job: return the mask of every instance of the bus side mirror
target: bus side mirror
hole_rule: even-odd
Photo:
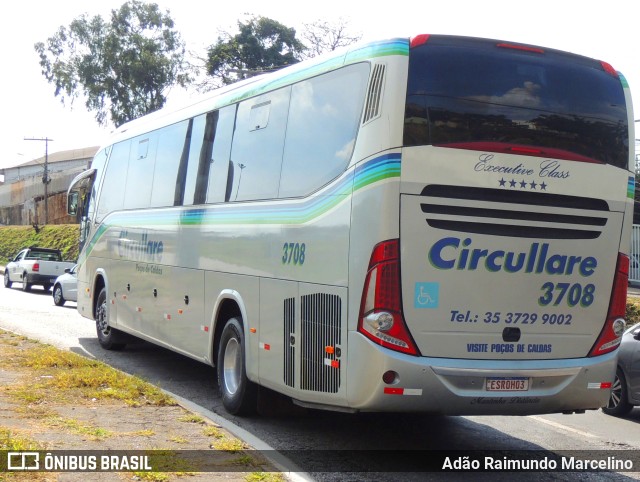
[[[77,215],[77,211],[79,195],[78,191],[74,191],[69,193],[67,201],[67,213],[70,215],[75,216]]]

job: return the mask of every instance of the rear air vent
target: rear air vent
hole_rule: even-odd
[[[364,108],[363,124],[364,124],[377,117],[380,112],[380,106],[382,95],[382,91],[386,67],[382,64],[376,64],[374,67],[369,86],[365,109]]]
[[[319,293],[301,297],[301,342],[301,389],[306,390],[329,393],[337,393],[340,386],[341,362],[340,358],[341,332],[341,300],[339,296]]]
[[[608,218],[609,207],[606,201],[599,199],[543,193],[535,193],[455,186],[429,185],[421,193],[424,198],[421,208],[429,226],[450,231],[527,238],[566,239],[594,239],[600,236]]]

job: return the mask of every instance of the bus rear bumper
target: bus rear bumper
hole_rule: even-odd
[[[523,415],[580,411],[600,408],[607,403],[616,367],[616,352],[592,358],[549,360],[464,360],[408,356],[380,347],[355,331],[349,334],[349,351],[347,399],[351,408],[362,411],[424,412],[454,415]],[[488,391],[487,378],[498,379],[497,387],[504,391]],[[398,375],[393,383],[383,382],[383,373],[393,371]],[[518,389],[501,388],[516,385]]]

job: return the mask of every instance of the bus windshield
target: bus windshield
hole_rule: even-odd
[[[614,165],[627,169],[629,156],[628,135],[628,121],[622,84],[616,72],[595,60],[554,50],[525,47],[488,40],[433,35],[423,44],[412,48],[410,56],[404,139],[404,146],[429,145],[537,156]]]

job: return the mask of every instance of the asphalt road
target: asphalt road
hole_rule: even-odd
[[[279,397],[267,397],[268,415],[240,418],[227,415],[217,394],[214,369],[145,342],[129,345],[123,352],[106,352],[98,345],[93,322],[82,317],[76,312],[74,302],[62,308],[54,306],[51,295],[35,288],[32,293],[22,293],[17,282],[12,289],[0,288],[0,327],[102,360],[126,372],[138,375],[179,396],[189,404],[189,408],[208,414],[213,413],[228,420],[238,428],[235,433],[250,436],[255,447],[257,440],[278,450],[317,480],[440,480],[444,478],[484,480],[508,479],[514,476],[500,471],[452,473],[385,472],[395,470],[409,451],[451,451],[454,456],[474,455],[481,451],[540,451],[541,456],[577,451],[578,457],[590,451],[605,451],[613,457],[640,457],[640,408],[633,410],[627,418],[614,418],[597,411],[579,415],[554,415],[519,417],[453,417],[406,414],[349,414],[300,410]],[[640,473],[598,472],[554,472],[538,474],[518,474],[519,479],[541,480],[639,480]],[[430,452],[411,452],[412,459],[428,457]],[[634,468],[640,472],[640,461],[636,461]]]

